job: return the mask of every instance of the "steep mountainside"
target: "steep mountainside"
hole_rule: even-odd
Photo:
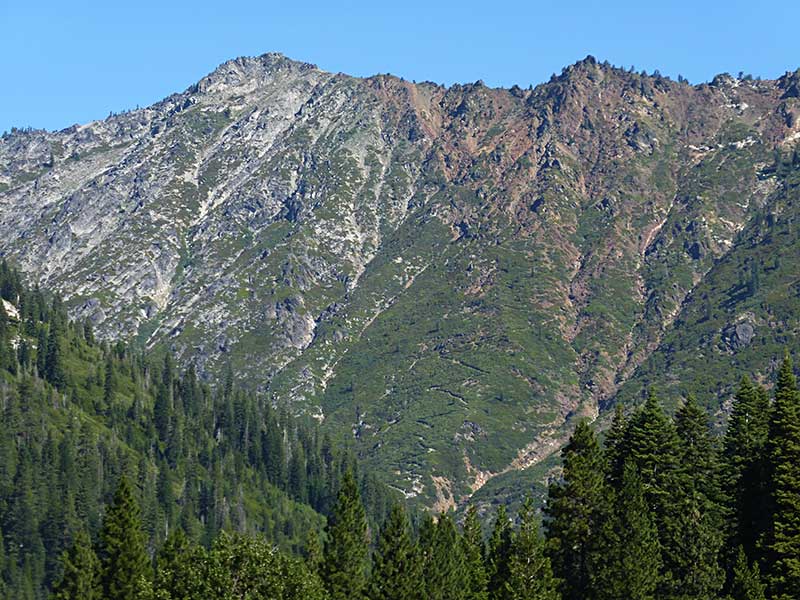
[[[480,83],[446,87],[382,76],[359,80],[270,54],[227,62],[196,85],[151,107],[58,132],[11,132],[0,141],[0,253],[13,259],[32,279],[63,294],[74,316],[90,318],[102,335],[170,345],[181,359],[208,373],[230,363],[235,372],[279,399],[316,414],[330,429],[354,436],[361,456],[405,493],[446,508],[496,476],[538,463],[562,443],[571,416],[594,415],[616,397],[633,398],[643,383],[658,382],[666,366],[671,377],[704,379],[698,363],[723,365],[741,354],[740,368],[760,373],[770,368],[775,345],[794,339],[798,331],[796,147],[800,139],[800,71],[771,82],[720,76],[699,87],[621,70],[588,58],[534,89],[492,89]],[[702,355],[692,355],[696,339],[705,345]],[[695,387],[718,392],[711,380]]]

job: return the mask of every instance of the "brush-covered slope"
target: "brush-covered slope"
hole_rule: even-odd
[[[766,215],[786,182],[778,167],[800,142],[799,73],[768,82],[721,77],[699,87],[617,69],[588,58],[534,89],[491,89],[481,83],[444,87],[383,76],[361,79],[327,73],[276,54],[227,62],[190,89],[153,106],[59,132],[13,132],[0,142],[0,249],[35,280],[64,293],[74,316],[90,318],[104,336],[135,336],[148,345],[167,344],[184,360],[209,373],[229,363],[237,375],[323,420],[326,427],[355,439],[362,458],[400,489],[444,509],[496,475],[535,464],[561,444],[570,417],[595,414],[654,352],[693,324],[682,312],[747,237],[771,256],[784,238],[766,236]],[[759,329],[771,341],[784,334],[767,325]],[[752,369],[762,368],[772,357],[758,355]],[[735,330],[737,322],[721,319],[719,327]],[[645,369],[660,369],[655,357]]]

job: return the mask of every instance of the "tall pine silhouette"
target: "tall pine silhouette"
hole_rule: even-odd
[[[402,505],[395,504],[381,531],[373,558],[373,564],[368,593],[370,600],[421,600],[423,596],[423,583],[421,575],[421,564],[409,531],[410,527],[405,510]]]
[[[463,525],[462,540],[466,577],[467,595],[468,600],[488,600],[488,579],[485,564],[485,546],[482,528],[475,505],[470,505],[467,509]]]
[[[328,536],[322,568],[323,579],[332,600],[357,600],[363,598],[367,582],[366,574],[368,547],[368,534],[366,516],[353,472],[349,470],[344,474],[334,510],[329,523],[327,532]]]
[[[722,480],[728,508],[728,522],[727,541],[731,560],[736,558],[731,551],[741,545],[749,560],[754,560],[761,555],[757,552],[757,543],[764,536],[768,526],[767,469],[767,447],[770,407],[767,395],[763,388],[755,388],[746,375],[741,381],[734,399],[726,433],[724,438]]]
[[[539,531],[539,523],[532,500],[526,499],[519,512],[520,527],[513,539],[509,564],[509,577],[505,584],[506,588],[506,597],[510,600],[559,600],[560,597],[549,559],[545,552],[545,545]]]
[[[586,421],[580,421],[568,443],[562,451],[563,480],[550,485],[546,509],[547,550],[555,572],[560,581],[560,589],[563,600],[583,600],[590,592],[590,554],[593,550],[592,541],[599,528],[600,509],[606,498],[604,475],[604,457],[595,434]]]
[[[772,512],[772,523],[768,534],[769,584],[773,599],[778,600],[800,598],[800,395],[790,359],[787,354],[780,369],[769,430],[770,492]]]
[[[446,514],[439,517],[438,523],[427,522],[422,532],[420,541],[424,558],[423,567],[423,575],[425,582],[425,600],[466,600],[468,590],[466,584],[467,580],[461,543],[454,521],[450,515]]]
[[[658,533],[653,515],[647,503],[642,480],[633,464],[627,462],[623,468],[621,487],[600,531],[598,542],[599,553],[593,555],[592,576],[592,589],[597,600],[653,600],[659,580],[659,574],[662,562]]]
[[[766,600],[765,591],[767,586],[762,583],[760,575],[760,570],[757,562],[750,564],[742,546],[739,546],[733,570],[733,578],[730,596],[731,600]]]
[[[134,497],[132,488],[126,477],[122,476],[113,500],[106,513],[100,535],[100,554],[102,566],[102,585],[105,598],[117,600],[134,600],[138,598],[144,583],[149,581],[151,576],[150,562],[146,552],[142,527],[140,509]]]
[[[487,557],[487,567],[489,596],[490,600],[505,600],[507,591],[506,584],[509,577],[509,564],[512,542],[512,531],[506,508],[501,504],[497,511],[495,522],[489,542]]]
[[[89,535],[83,530],[79,530],[71,547],[64,555],[62,559],[63,574],[60,581],[53,590],[52,600],[100,600],[102,596],[100,563],[93,549]]]
[[[719,562],[724,538],[718,456],[707,415],[691,395],[676,415],[676,427],[680,444],[678,452],[679,466],[673,481],[674,485],[670,495],[670,502],[675,508],[667,522],[668,532],[661,538],[665,540],[663,553],[670,576],[665,583],[669,590],[669,596],[675,598],[715,598],[724,585],[725,573]]]

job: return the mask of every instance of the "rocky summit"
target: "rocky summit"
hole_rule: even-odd
[[[540,463],[561,446],[578,416],[598,417],[615,401],[635,402],[648,384],[657,384],[673,400],[694,391],[712,412],[727,406],[731,367],[759,378],[772,373],[782,346],[800,331],[800,70],[771,81],[721,75],[701,86],[617,68],[588,57],[536,88],[493,89],[479,82],[448,87],[382,75],[359,79],[269,54],[229,61],[185,91],[151,106],[57,132],[14,130],[0,139],[0,251],[33,282],[62,294],[74,318],[90,320],[105,339],[133,339],[148,347],[167,346],[206,375],[228,369],[279,403],[315,415],[328,430],[351,443],[367,465],[397,489],[440,511],[463,501],[488,482]]]

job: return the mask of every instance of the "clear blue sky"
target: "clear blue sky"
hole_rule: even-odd
[[[771,78],[800,67],[800,1],[641,0],[592,2],[486,0],[482,2],[417,0],[352,2],[199,0],[88,1],[84,0],[0,0],[0,131],[25,126],[55,129],[107,116],[109,112],[147,105],[173,92],[183,90],[226,59],[275,51],[336,71],[359,75],[389,72],[411,79],[447,83],[483,80],[490,85],[503,86],[536,84],[587,54],[621,65],[687,77],[691,82],[708,81],[716,72],[744,72]]]

